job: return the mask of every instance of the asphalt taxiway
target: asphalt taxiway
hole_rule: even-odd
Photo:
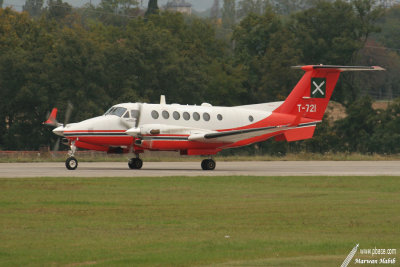
[[[249,161],[245,162],[217,162],[217,168],[213,171],[203,171],[200,166],[200,162],[144,162],[142,170],[132,170],[128,168],[127,163],[121,162],[80,162],[77,170],[70,171],[66,169],[63,162],[41,163],[0,163],[0,178],[44,177],[134,177],[187,176],[230,176],[234,175],[257,176],[374,176],[378,175],[395,176],[400,176],[400,161]]]

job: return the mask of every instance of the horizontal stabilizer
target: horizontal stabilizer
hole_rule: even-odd
[[[379,66],[349,66],[329,65],[306,65],[304,66],[294,66],[291,68],[296,69],[301,69],[305,70],[316,69],[323,69],[327,70],[330,69],[334,70],[338,70],[342,72],[347,71],[384,71],[385,69]]]

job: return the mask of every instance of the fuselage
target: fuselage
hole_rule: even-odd
[[[76,123],[70,124],[56,128],[54,132],[67,138],[75,143],[77,147],[111,152],[118,148],[120,152],[135,151],[141,152],[145,150],[172,150],[179,151],[183,154],[214,154],[224,148],[236,147],[250,144],[270,137],[279,134],[279,130],[263,135],[258,138],[253,137],[231,142],[220,141],[200,142],[189,137],[207,133],[211,133],[245,129],[256,127],[263,127],[276,124],[287,124],[293,120],[293,116],[289,116],[285,119],[272,116],[273,112],[282,102],[267,103],[252,105],[231,107],[213,106],[206,103],[198,105],[162,104],[132,103],[124,103],[113,106],[103,115]],[[271,122],[267,123],[270,117]]]

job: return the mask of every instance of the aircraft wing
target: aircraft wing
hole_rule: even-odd
[[[178,134],[181,139],[185,139],[189,141],[192,141],[208,143],[232,143],[276,132],[283,132],[295,129],[299,129],[309,127],[314,127],[318,122],[309,122],[311,123],[293,124],[293,123],[285,125],[271,126],[236,130],[218,131],[214,131],[203,129],[186,128],[186,127],[156,124],[146,125],[139,128],[132,128],[126,131],[127,135],[137,136],[141,136],[145,138],[158,138],[161,136],[164,138],[171,136],[176,137]]]
[[[236,130],[219,132],[215,133],[197,134],[190,135],[188,138],[189,141],[211,142],[233,143],[241,140],[248,139],[254,137],[279,131],[283,130],[285,126],[274,126],[270,127],[266,127],[250,129]]]
[[[210,142],[219,142],[232,143],[251,138],[268,134],[281,131],[285,131],[295,129],[299,129],[307,127],[314,127],[317,123],[318,122],[306,123],[300,124],[295,126],[291,125],[272,126],[266,127],[237,130],[226,131],[213,133],[198,134],[190,135],[187,139],[191,141]]]

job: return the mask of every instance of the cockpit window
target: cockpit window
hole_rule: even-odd
[[[120,117],[124,114],[127,109],[122,107],[113,107],[109,109],[104,115],[115,115],[119,117]]]
[[[116,107],[112,107],[106,111],[104,115],[109,115],[111,111],[112,112],[115,108]]]
[[[126,118],[130,118],[128,110],[123,117]]]

